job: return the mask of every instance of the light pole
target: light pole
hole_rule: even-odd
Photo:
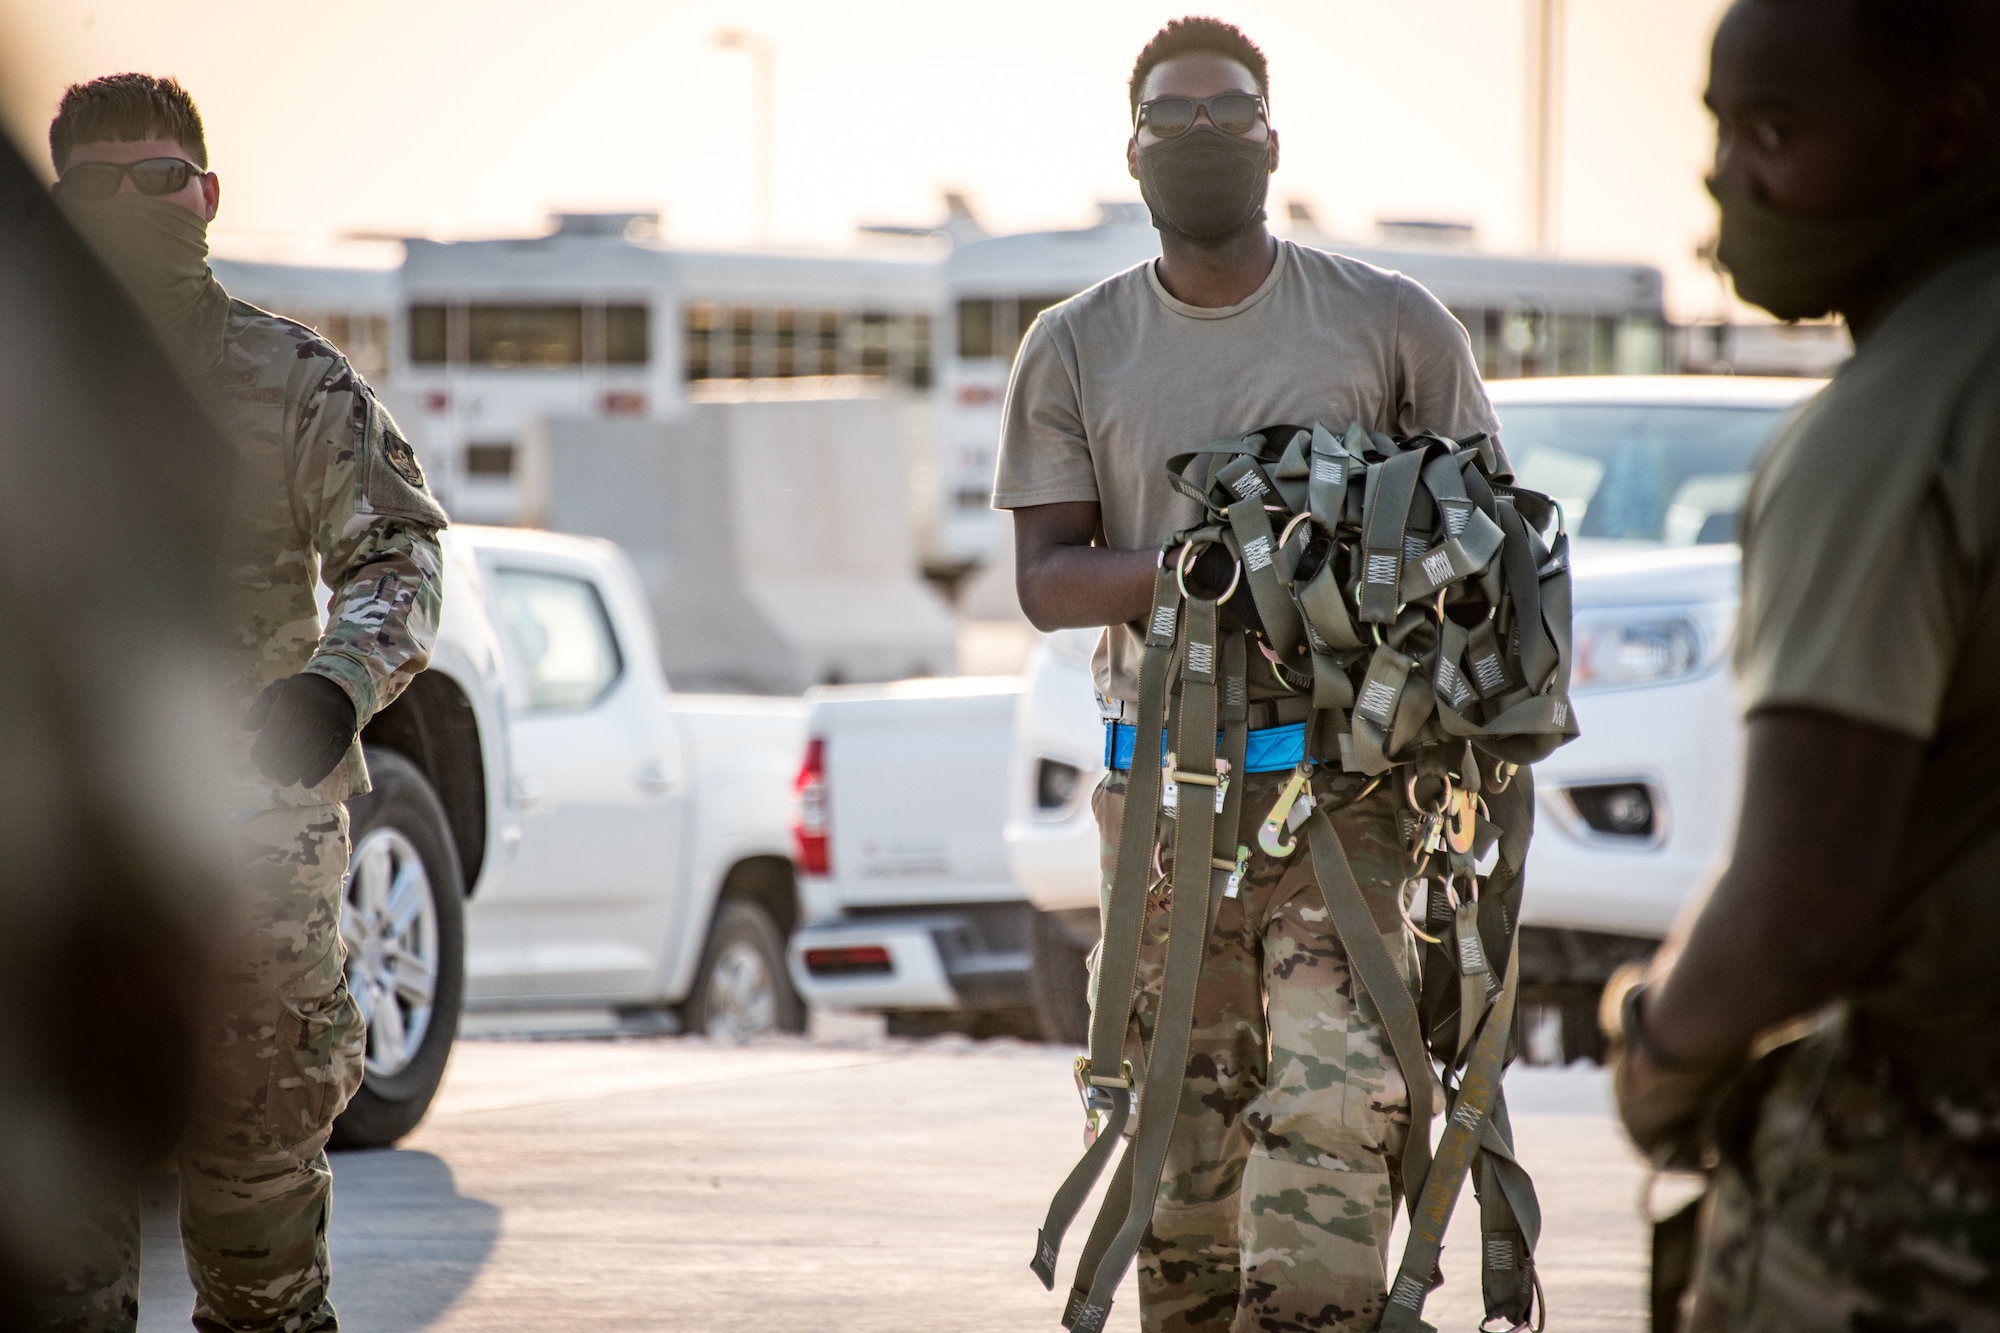
[[[1562,141],[1564,34],[1564,0],[1526,0],[1529,19],[1527,50],[1530,67],[1528,86],[1528,208],[1535,251],[1553,255],[1558,243]]]
[[[714,41],[720,48],[745,51],[751,57],[753,78],[755,159],[754,190],[755,235],[760,242],[768,242],[772,235],[774,200],[775,154],[775,51],[769,39],[741,29],[722,29],[715,34]]]

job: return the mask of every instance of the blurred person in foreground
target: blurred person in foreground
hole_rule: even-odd
[[[1719,127],[1712,188],[1721,208],[1719,255],[1742,297],[1785,319],[1845,314],[1858,352],[1773,443],[1746,504],[1737,666],[1749,721],[1746,785],[1733,859],[1709,899],[1620,1008],[1615,1086],[1626,1127],[1656,1162],[1693,1161],[1709,1132],[1718,1162],[1699,1240],[1691,1315],[1696,1330],[2000,1330],[2000,871],[2000,304],[2000,5],[1993,0],[1738,0],[1716,33],[1707,99]]]
[[[206,229],[221,200],[194,102],[174,80],[124,73],[69,88],[49,131],[58,201],[132,295],[236,454],[235,527],[225,558],[242,619],[227,628],[227,690],[241,719],[237,780],[228,797],[237,850],[247,869],[247,927],[219,944],[224,975],[195,1110],[178,1158],[183,1249],[197,1295],[195,1327],[220,1333],[334,1329],[326,1239],[332,1179],[323,1150],[334,1120],[361,1080],[364,1021],[346,987],[339,925],[349,844],[345,799],[369,789],[357,733],[426,666],[441,609],[440,509],[430,495],[410,445],[344,357],[309,328],[230,298],[207,267]],[[101,1250],[74,1273],[67,1303],[50,1306],[50,1327],[129,1330],[136,1313],[140,1227],[135,1209],[104,1229]],[[324,628],[313,593],[318,579],[334,593]]]
[[[34,1328],[36,1299],[78,1266],[97,1214],[127,1205],[180,1133],[191,1100],[203,1009],[215,967],[209,941],[234,905],[220,809],[215,629],[231,608],[218,554],[228,523],[231,455],[166,361],[140,315],[67,224],[25,158],[0,134],[0,521],[0,1330]]]
[[[1013,511],[1020,603],[1038,628],[1108,626],[1094,661],[1098,691],[1136,724],[1140,662],[1161,546],[1199,519],[1200,505],[1172,489],[1165,466],[1172,455],[1273,422],[1352,422],[1399,435],[1431,428],[1457,437],[1497,431],[1464,331],[1437,300],[1410,278],[1271,236],[1263,209],[1280,142],[1269,119],[1266,57],[1239,29],[1207,17],[1172,21],[1140,53],[1128,84],[1133,127],[1125,152],[1160,235],[1161,254],[1041,313],[1025,336],[1007,397],[994,505]],[[1387,1302],[1387,1255],[1409,1125],[1409,1098],[1379,1015],[1362,1004],[1309,862],[1280,860],[1259,848],[1255,830],[1289,775],[1247,775],[1241,840],[1252,849],[1239,895],[1222,899],[1204,968],[1177,1141],[1138,1257],[1141,1321],[1146,1330],[1374,1328]],[[1402,878],[1402,834],[1390,791],[1348,774],[1328,781],[1341,841],[1363,883],[1392,885]],[[1252,654],[1250,734],[1300,721],[1309,707]],[[1148,935],[1126,1050],[1139,1066],[1160,1005],[1167,947]],[[1110,882],[1130,775],[1115,768],[1093,798]],[[1195,563],[1195,580],[1220,593],[1232,566],[1219,545]],[[1245,585],[1224,614],[1255,616]]]

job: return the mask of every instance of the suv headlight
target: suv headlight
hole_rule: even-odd
[[[1718,667],[1728,654],[1732,638],[1736,606],[1734,602],[1669,606],[1605,607],[1582,608],[1573,613],[1571,689],[1583,692],[1647,686],[1702,676]]]

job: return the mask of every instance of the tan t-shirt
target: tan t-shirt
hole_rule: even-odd
[[[1924,1061],[1951,1049],[2000,1061],[2000,973],[1991,964],[2000,929],[2000,249],[1964,260],[1931,277],[1895,307],[1828,387],[1779,435],[1760,468],[1744,513],[1743,598],[1735,657],[1747,710],[1789,705],[1839,714],[1923,740],[1927,747],[1896,868],[1905,901],[1879,966],[1865,982],[1856,1009],[1893,1029],[1893,1044]]]
[[[1406,277],[1345,257],[1280,240],[1277,261],[1261,286],[1240,304],[1222,308],[1188,306],[1165,291],[1149,259],[1043,312],[1028,332],[1014,367],[1005,409],[994,506],[1008,510],[1056,502],[1095,501],[1101,506],[1101,544],[1114,549],[1154,549],[1200,518],[1199,505],[1171,488],[1165,468],[1170,457],[1264,425],[1322,423],[1338,431],[1357,419],[1370,429],[1402,434],[1428,428],[1453,437],[1498,430],[1463,329],[1425,289]],[[1143,638],[1137,626],[1113,626],[1099,645],[1094,665],[1098,688],[1110,698],[1135,701]]]

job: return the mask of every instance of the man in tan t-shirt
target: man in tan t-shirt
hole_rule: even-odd
[[[1458,437],[1496,429],[1463,329],[1426,290],[1403,276],[1271,237],[1262,208],[1280,144],[1267,118],[1265,57],[1235,28],[1206,18],[1170,22],[1140,54],[1129,87],[1135,127],[1126,154],[1161,234],[1162,254],[1042,313],[1025,338],[1009,388],[994,505],[1014,512],[1020,604],[1038,628],[1108,626],[1095,661],[1098,690],[1134,720],[1143,632],[1160,546],[1199,518],[1199,506],[1171,489],[1164,466],[1173,455],[1268,424],[1351,423],[1401,435],[1425,428]],[[1237,897],[1224,899],[1206,962],[1180,1127],[1140,1262],[1141,1318],[1146,1329],[1374,1327],[1386,1299],[1386,1257],[1409,1115],[1407,1096],[1378,1019],[1361,1006],[1308,865],[1277,860],[1255,851]],[[1340,809],[1335,824],[1359,877],[1393,885],[1400,876],[1402,837],[1386,791],[1355,801],[1360,779],[1330,781],[1320,798]],[[1286,698],[1267,672],[1252,678],[1252,729],[1300,724],[1308,701]],[[1151,1035],[1165,946],[1155,939],[1144,950],[1129,1048]],[[1252,769],[1242,804],[1246,845],[1286,775]],[[1107,850],[1117,845],[1126,776],[1116,766],[1094,801]],[[1224,607],[1255,615],[1241,593]]]
[[[1689,1326],[1698,1333],[2000,1329],[2000,797],[2000,195],[2000,5],[1949,0],[1738,0],[1716,35],[1707,97],[1719,127],[1712,188],[1721,206],[1719,253],[1741,296],[1788,320],[1842,312],[1856,338],[1857,354],[1772,444],[1746,504],[1737,664],[1747,716],[1747,769],[1734,854],[1712,895],[1622,1009],[1615,1079],[1621,1113],[1637,1144],[1660,1160],[1720,1153],[1702,1227]]]

